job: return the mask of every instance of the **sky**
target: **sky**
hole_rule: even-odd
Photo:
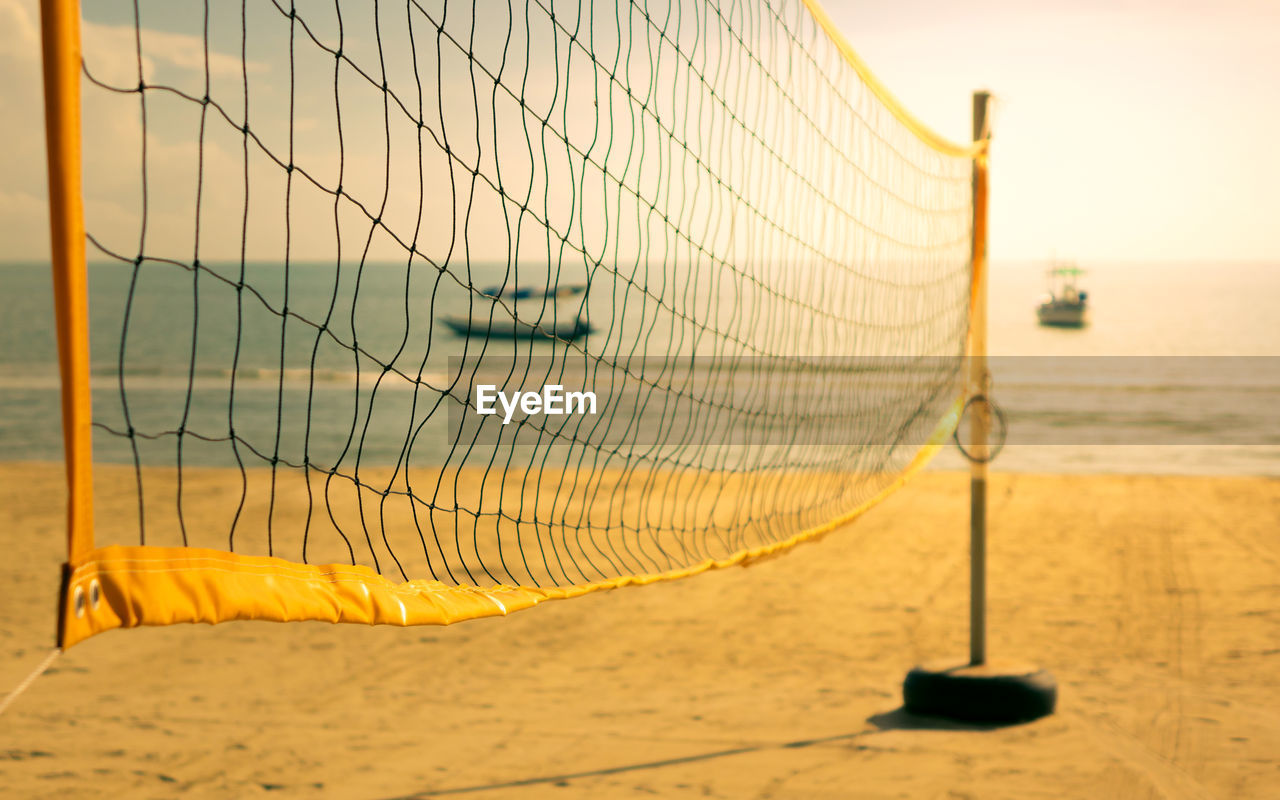
[[[1088,261],[1248,260],[1280,262],[1280,150],[1275,141],[1280,118],[1280,4],[1270,0],[1228,0],[1214,3],[1159,0],[1045,2],[905,0],[893,3],[828,1],[827,11],[879,78],[914,114],[947,138],[962,141],[970,131],[970,92],[981,87],[994,93],[990,254],[994,260],[1044,259],[1054,255]],[[0,259],[43,259],[48,253],[36,1],[0,0],[0,118],[8,122],[0,153]],[[99,113],[86,101],[86,176],[109,184],[112,135],[127,135],[131,121]],[[149,41],[161,58],[174,75],[191,61],[194,30],[172,30]],[[85,41],[110,50],[119,31],[91,19]],[[217,213],[219,198],[209,198],[209,225],[238,223],[236,197],[226,198],[226,214]],[[240,61],[220,63],[215,53],[212,73],[234,83]],[[89,209],[100,229],[112,229],[110,209]],[[356,161],[348,171],[352,177],[377,171]],[[165,151],[156,149],[153,170],[166,170]],[[236,163],[209,162],[207,169],[235,171]],[[118,65],[124,75],[134,67],[126,60]]]
[[[1087,260],[1280,260],[1280,151],[1275,133],[1280,127],[1280,6],[1275,0],[1072,0],[1064,2],[1013,0],[850,2],[829,1],[827,10],[878,76],[918,117],[952,139],[970,132],[971,90],[987,88],[997,97],[991,160],[991,257],[1047,259],[1052,253]]]

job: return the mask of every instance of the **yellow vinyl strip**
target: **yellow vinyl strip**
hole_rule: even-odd
[[[72,572],[66,585],[61,622],[64,648],[109,629],[191,622],[215,623],[233,620],[318,621],[400,625],[440,625],[515,612],[547,600],[571,598],[602,590],[680,579],[713,570],[746,565],[779,554],[803,542],[813,541],[851,522],[898,489],[934,456],[957,423],[963,401],[957,400],[903,472],[879,493],[841,516],[780,541],[665,572],[624,576],[585,584],[545,588],[499,585],[486,588],[447,585],[431,579],[394,583],[365,566],[299,564],[275,557],[249,556],[208,549],[119,546],[100,547]]]

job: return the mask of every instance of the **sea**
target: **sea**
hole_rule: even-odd
[[[134,443],[144,464],[172,458],[174,436],[128,439],[126,431],[236,431],[237,438],[259,446],[258,460],[298,458],[302,440],[319,444],[307,457],[319,464],[362,446],[367,460],[394,462],[415,431],[380,444],[369,431],[352,386],[447,385],[453,359],[477,355],[476,347],[430,320],[445,313],[467,311],[469,293],[448,273],[408,276],[404,268],[293,266],[287,295],[251,296],[252,289],[238,289],[238,265],[227,265],[197,275],[172,265],[96,263],[90,267],[90,325],[95,421],[95,460],[132,464]],[[1000,449],[991,469],[1020,472],[1238,475],[1280,476],[1280,312],[1280,263],[1087,262],[1079,285],[1089,293],[1092,320],[1083,330],[1040,327],[1033,312],[1047,285],[1045,262],[1007,261],[991,265],[989,333],[994,381],[988,394],[998,411]],[[0,263],[0,460],[59,460],[62,456],[56,338],[49,266],[41,263]],[[227,442],[185,436],[184,464],[217,466],[234,465]],[[390,391],[378,418],[422,418],[421,393]],[[277,264],[247,264],[244,284],[263,287],[281,268]],[[934,461],[934,469],[964,469],[967,463],[961,449],[950,443]],[[637,339],[625,343],[633,351],[665,345]],[[539,356],[555,358],[554,343],[540,344]],[[128,316],[130,333],[121,348],[121,320]],[[406,314],[406,307],[431,308],[432,314]],[[284,326],[277,311],[287,306],[292,314]],[[378,362],[398,365],[392,374],[377,367]]]
[[[989,332],[994,380],[992,395],[1010,419],[1008,443],[991,468],[1022,472],[1280,476],[1280,435],[1276,414],[1280,401],[1280,262],[1084,262],[1079,287],[1088,291],[1091,320],[1085,329],[1040,327],[1033,310],[1048,289],[1047,262],[1007,261],[992,263],[989,293]],[[948,447],[933,463],[938,468],[962,468],[967,464],[956,447]],[[1042,391],[1044,373],[1056,373],[1053,391]]]

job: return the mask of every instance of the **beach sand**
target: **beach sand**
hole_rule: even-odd
[[[609,592],[446,628],[369,628],[351,625],[247,623],[112,631],[70,649],[0,719],[0,796],[27,797],[468,797],[1265,798],[1280,788],[1280,479],[994,474],[991,487],[990,647],[993,657],[1034,661],[1054,672],[1060,686],[1059,713],[1034,723],[998,728],[969,727],[914,717],[900,711],[900,682],[912,664],[967,652],[967,476],[930,470],[846,529],[776,559],[673,583]],[[63,539],[61,466],[24,464],[0,466],[0,691],[14,686],[51,646]],[[190,514],[221,502],[194,492]]]

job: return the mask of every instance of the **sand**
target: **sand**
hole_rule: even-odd
[[[1280,788],[1280,482],[1273,478],[993,475],[991,523],[991,652],[996,656],[1035,661],[1054,672],[1061,689],[1059,713],[1034,723],[996,728],[968,727],[913,717],[900,711],[900,680],[913,663],[965,652],[967,612],[967,481],[960,473],[927,472],[847,529],[775,560],[675,583],[610,592],[447,628],[392,629],[306,624],[239,623],[108,632],[65,653],[0,720],[0,795],[18,797],[468,797],[979,798],[1275,798]],[[0,477],[0,690],[16,684],[51,645],[62,538],[60,466],[8,465]]]

